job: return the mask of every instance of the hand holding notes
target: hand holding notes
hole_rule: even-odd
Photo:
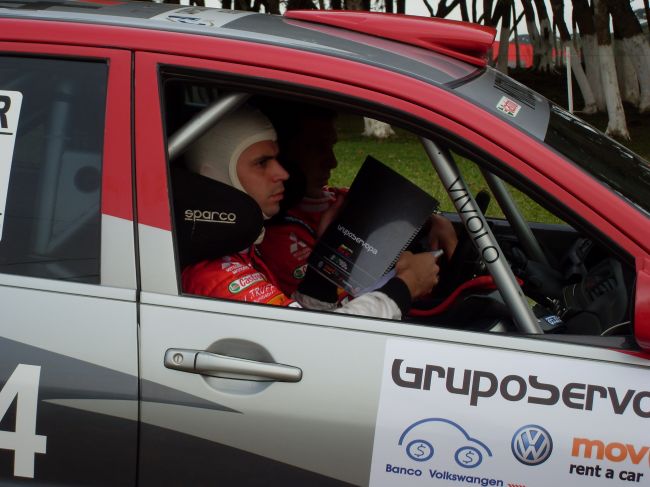
[[[415,254],[408,251],[403,252],[395,267],[396,276],[404,281],[409,289],[412,298],[416,299],[429,293],[438,283],[439,267],[436,260],[443,254],[443,250],[436,250],[431,252],[426,252]]]

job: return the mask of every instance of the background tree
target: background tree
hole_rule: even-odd
[[[422,0],[431,17],[445,18],[457,7],[459,7],[461,15],[461,20],[469,22],[469,17],[466,0],[452,0],[449,5],[446,0],[440,0],[438,4],[438,8],[435,12],[431,2],[427,0]]]
[[[572,72],[575,77],[582,95],[585,104],[583,110],[586,113],[595,113],[597,109],[596,101],[590,85],[572,41],[571,35],[566,24],[564,17],[564,0],[550,0],[554,17],[554,21],[560,35],[561,42],[559,52],[556,54],[564,53],[567,47],[569,50],[569,55],[572,60],[571,66]]]
[[[496,68],[505,74],[508,72],[508,63],[509,41],[511,33],[511,22],[512,0],[498,0],[497,6],[496,6],[491,25],[496,26],[500,19],[501,23],[501,27],[499,31],[499,49]]]
[[[598,111],[606,111],[606,105],[600,70],[600,65],[598,57],[598,42],[596,36],[596,28],[594,18],[594,10],[587,0],[572,0],[573,10],[573,16],[579,28],[581,49],[585,65],[585,71],[593,93]]]
[[[640,86],[635,69],[630,58],[627,54],[621,31],[614,24],[613,33],[613,39],[614,55],[616,64],[617,78],[622,100],[626,104],[638,107],[640,102]]]
[[[650,112],[650,45],[646,36],[643,32],[639,21],[634,13],[628,0],[606,0],[607,8],[611,15],[615,38],[620,40],[624,50],[636,73],[636,80],[633,79],[629,81],[638,83],[639,98],[637,107],[640,112]],[[625,57],[621,62],[624,66]]]
[[[536,47],[540,42],[540,33],[537,26],[535,10],[532,3],[532,0],[521,0],[527,27],[531,44],[533,47],[533,65],[535,66],[539,65],[540,59],[540,55],[538,50]]]
[[[540,34],[537,44],[533,46],[539,56],[539,64],[536,66],[539,71],[546,72],[553,72],[553,35],[552,28],[544,0],[533,0],[539,21],[539,30]]]
[[[618,137],[629,139],[629,133],[627,127],[617,79],[616,68],[609,26],[609,9],[608,11],[606,0],[594,0],[596,35],[598,46],[597,54],[600,65],[601,79],[607,108],[608,118],[608,122],[606,133]]]

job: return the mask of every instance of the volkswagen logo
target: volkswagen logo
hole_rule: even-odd
[[[540,426],[531,424],[522,427],[517,430],[512,438],[511,447],[513,454],[517,460],[525,465],[531,466],[538,465],[546,461],[551,455],[553,445],[550,433]]]

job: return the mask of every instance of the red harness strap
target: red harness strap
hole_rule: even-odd
[[[453,304],[460,294],[468,290],[493,290],[497,288],[491,275],[486,275],[484,276],[479,276],[463,283],[459,286],[441,303],[430,309],[411,309],[408,314],[415,317],[434,316],[445,312]]]

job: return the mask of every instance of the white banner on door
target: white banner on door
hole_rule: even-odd
[[[22,100],[22,93],[15,91],[6,91],[0,90],[0,242],[2,238],[7,196],[17,130]]]
[[[460,486],[469,485],[517,487],[650,485],[650,370],[646,368],[532,353],[444,343],[392,339],[387,342],[370,477],[372,486]]]

